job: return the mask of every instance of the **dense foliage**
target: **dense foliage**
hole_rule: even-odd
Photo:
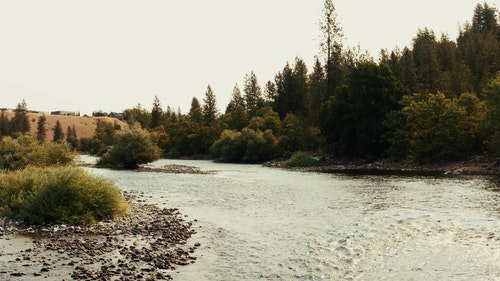
[[[70,166],[64,167],[51,167],[47,168],[29,167],[15,173],[0,173],[0,212],[12,218],[36,224],[58,223],[79,224],[90,224],[102,220],[123,216],[131,209],[122,195],[120,190],[112,183],[90,175],[81,169]]]
[[[51,166],[60,166],[72,164],[75,155],[70,147],[66,143],[46,142],[39,143],[33,136],[23,135],[16,139],[9,137],[5,137],[0,140],[0,169],[13,170],[19,170],[31,165],[32,166],[44,167]]]
[[[105,167],[110,167],[122,169],[136,169],[141,164],[151,162],[159,159],[161,155],[161,151],[153,142],[149,133],[138,127],[134,127],[129,130],[120,132],[115,138],[114,143],[100,159],[97,164],[98,166]]]
[[[163,157],[204,157],[208,155],[222,161],[242,162],[258,162],[277,156],[289,156],[298,151],[318,152],[326,156],[334,157],[375,159],[389,157],[402,161],[430,162],[451,160],[476,154],[500,155],[500,91],[500,26],[497,9],[485,3],[476,5],[471,21],[460,28],[459,36],[454,41],[445,35],[437,36],[430,28],[419,29],[410,46],[391,51],[382,49],[376,62],[370,55],[355,48],[346,48],[343,43],[343,35],[332,0],[326,0],[320,21],[322,54],[316,57],[310,73],[303,59],[296,58],[262,86],[253,71],[244,76],[241,90],[237,83],[223,115],[218,111],[215,91],[208,84],[203,100],[193,96],[189,112],[184,114],[169,107],[163,108],[158,97],[153,98],[152,110],[139,106],[124,110],[124,117],[130,126],[140,126],[149,137],[132,139],[135,144],[125,142],[115,125],[103,122],[98,124],[95,134],[92,138],[73,143],[68,135],[67,142],[83,151],[102,156],[108,164],[126,168],[136,167],[138,163],[157,158],[140,156],[141,160],[125,155],[134,146],[143,147],[142,153],[156,155],[159,147]],[[0,117],[0,134],[16,136],[26,131],[25,121],[26,103],[18,104],[15,120],[8,120],[3,111]],[[151,140],[153,144],[143,144],[145,139]]]

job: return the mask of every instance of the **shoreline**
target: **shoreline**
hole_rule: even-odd
[[[485,158],[481,156],[477,156],[470,159],[461,161],[421,165],[399,163],[387,160],[383,160],[370,162],[362,160],[337,160],[328,162],[321,165],[309,167],[288,167],[284,165],[284,161],[270,161],[263,164],[268,167],[302,171],[307,172],[334,173],[380,175],[427,175],[431,176],[448,175],[468,175],[487,176],[500,177],[500,157],[495,157]]]
[[[171,274],[179,267],[194,263],[197,258],[192,255],[200,245],[199,243],[189,244],[188,239],[196,233],[192,228],[192,222],[185,221],[177,209],[161,209],[155,205],[145,204],[141,193],[125,193],[132,206],[132,211],[123,218],[86,226],[68,226],[64,225],[36,226],[8,224],[7,220],[0,219],[0,278],[14,278],[20,280],[64,279],[85,280],[172,280]]]

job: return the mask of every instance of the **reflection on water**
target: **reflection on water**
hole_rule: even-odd
[[[121,189],[147,192],[147,201],[163,206],[178,208],[193,221],[198,233],[192,239],[201,243],[196,264],[179,269],[174,276],[176,280],[500,280],[500,222],[498,182],[479,177],[455,178],[345,175],[292,172],[252,165],[219,164],[206,161],[161,160],[154,164],[158,166],[173,163],[198,167],[202,170],[217,172],[206,175],[115,171],[86,168],[93,173],[115,181]]]

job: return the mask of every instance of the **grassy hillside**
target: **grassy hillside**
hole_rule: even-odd
[[[117,124],[121,126],[121,128],[126,128],[128,127],[127,123],[121,120],[115,118],[107,117],[91,117],[71,116],[49,115],[45,115],[47,119],[45,127],[46,129],[46,139],[50,141],[53,137],[53,129],[58,119],[61,124],[64,133],[66,134],[68,126],[75,126],[76,132],[78,138],[86,138],[91,137],[94,133],[96,126],[97,120],[102,120],[113,124]],[[41,114],[27,113],[30,121],[31,134],[36,136],[38,119],[41,115]],[[14,112],[7,112],[10,119],[14,116]]]

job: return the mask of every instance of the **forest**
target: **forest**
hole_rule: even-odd
[[[443,34],[439,35],[426,28],[418,30],[409,47],[381,51],[377,60],[357,49],[344,46],[342,29],[336,18],[335,8],[331,0],[325,0],[320,27],[322,34],[321,53],[314,60],[313,69],[308,69],[303,59],[296,58],[279,70],[273,78],[261,85],[254,72],[245,75],[242,87],[236,84],[224,112],[219,112],[216,95],[209,84],[202,100],[192,97],[190,111],[184,114],[168,106],[164,107],[157,95],[152,102],[152,110],[139,106],[123,110],[124,118],[134,130],[141,130],[137,139],[144,140],[143,135],[147,135],[155,150],[154,155],[170,158],[183,157],[212,159],[230,162],[258,163],[279,157],[288,157],[297,152],[307,152],[323,159],[365,159],[370,161],[389,158],[399,162],[430,163],[459,160],[479,154],[494,157],[500,156],[500,23],[498,10],[485,2],[475,7],[470,21],[460,27],[458,38],[454,40]],[[93,138],[76,140],[74,129],[68,128],[71,145],[84,152],[100,155],[107,154],[112,146],[120,143],[120,129],[112,124],[100,123]],[[4,136],[28,132],[23,121],[26,105],[21,103],[16,110],[16,116],[10,120],[0,115],[0,134]],[[58,141],[65,140],[60,131]]]

